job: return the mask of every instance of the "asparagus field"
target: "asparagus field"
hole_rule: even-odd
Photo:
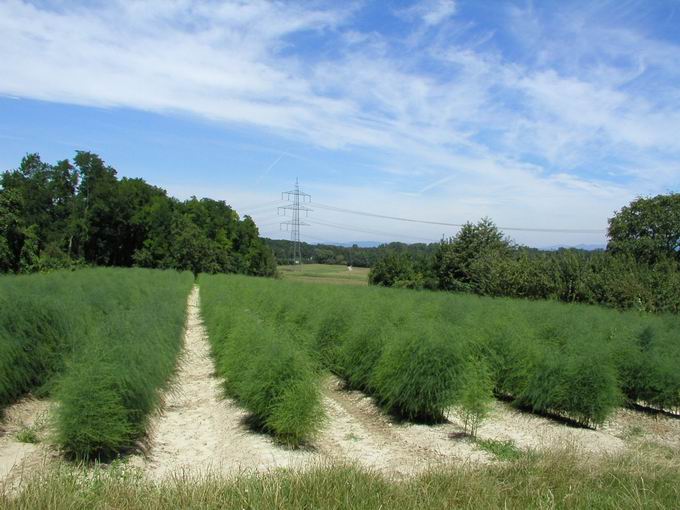
[[[653,316],[630,312],[625,313],[589,306],[383,289],[308,285],[235,276],[204,276],[201,281],[204,294],[204,313],[220,370],[232,383],[234,393],[275,433],[300,440],[316,431],[323,417],[312,387],[317,373],[325,368],[340,376],[349,387],[373,395],[386,411],[411,421],[440,422],[449,407],[460,406],[472,416],[493,394],[534,412],[556,416],[593,428],[605,422],[619,406],[626,404],[673,412],[680,410],[680,344],[677,340],[678,322],[676,316]],[[296,422],[284,418],[285,432],[272,417],[274,407],[287,416],[296,416]],[[295,408],[295,392],[301,392],[305,387],[304,410]]]
[[[677,318],[550,302],[525,301],[374,287],[337,286],[229,275],[201,275],[196,286],[191,274],[143,269],[90,269],[0,279],[0,401],[12,421],[30,394],[49,405],[51,435],[41,447],[53,454],[47,466],[7,470],[7,457],[12,451],[8,435],[20,430],[5,421],[0,434],[0,506],[14,508],[220,506],[237,508],[250,506],[313,507],[331,499],[338,508],[353,508],[358,500],[376,508],[386,501],[397,507],[451,506],[532,507],[559,494],[562,507],[664,506],[676,501],[680,437],[680,387]],[[96,461],[112,461],[102,471]]]
[[[133,446],[145,433],[148,416],[159,404],[159,392],[173,372],[180,349],[186,298],[193,280],[189,273],[135,269],[88,269],[79,271],[1,278],[0,284],[0,405],[7,406],[29,391],[38,396],[49,396],[57,403],[55,421],[56,441],[67,455],[82,458],[108,458]]]

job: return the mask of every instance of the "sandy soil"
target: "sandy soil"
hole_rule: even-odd
[[[327,453],[330,458],[346,460],[376,470],[395,475],[407,475],[417,473],[439,464],[469,462],[486,462],[490,460],[487,454],[479,450],[467,441],[454,441],[449,438],[449,433],[453,431],[454,426],[449,423],[438,425],[423,425],[393,421],[377,407],[372,399],[360,392],[344,390],[340,381],[332,376],[326,383],[325,391],[328,422],[317,441],[319,450]]]
[[[23,473],[30,471],[43,464],[47,458],[53,455],[45,443],[47,436],[47,426],[51,403],[44,400],[38,400],[28,397],[9,407],[6,411],[4,419],[0,425],[0,488],[12,487],[12,485],[19,482]],[[34,431],[39,441],[38,443],[27,443],[17,440],[17,434],[25,429],[30,429]]]
[[[200,472],[225,473],[253,469],[264,470],[273,468],[302,466],[319,459],[318,452],[288,450],[276,445],[269,436],[251,431],[244,422],[248,414],[231,400],[224,398],[219,379],[215,376],[205,329],[200,318],[198,287],[194,287],[189,297],[184,350],[173,389],[165,398],[165,409],[152,426],[148,458],[141,463],[149,476],[156,479],[181,472]]]

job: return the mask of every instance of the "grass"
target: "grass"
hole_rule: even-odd
[[[518,459],[523,455],[521,450],[517,448],[513,441],[509,440],[505,441],[490,439],[481,439],[477,438],[474,443],[481,449],[495,456],[498,460],[505,461],[513,461]]]
[[[7,510],[32,509],[118,509],[122,510],[179,508],[224,509],[262,508],[283,509],[324,508],[340,509],[429,508],[494,509],[498,508],[521,509],[609,509],[634,508],[675,508],[680,494],[680,468],[677,451],[671,460],[657,457],[650,452],[583,462],[574,452],[566,450],[546,454],[520,455],[515,461],[475,467],[465,466],[438,468],[410,479],[394,479],[352,466],[321,466],[306,471],[282,470],[264,474],[242,473],[228,479],[208,475],[195,479],[185,474],[157,483],[145,479],[138,470],[119,464],[112,468],[84,471],[65,466],[37,472],[22,482],[22,491],[14,496],[0,492],[0,507]]]
[[[48,396],[56,401],[55,439],[66,455],[81,458],[111,457],[133,446],[145,434],[148,416],[158,405],[159,393],[173,371],[181,345],[186,299],[192,280],[191,274],[155,270],[98,268],[22,276],[7,276],[0,279],[2,306],[0,310],[0,406],[9,404],[27,392]]]
[[[343,285],[368,285],[368,278],[369,268],[353,267],[350,272],[347,266],[343,265],[311,264],[305,264],[301,266],[286,265],[278,267],[278,271],[284,280]]]
[[[38,431],[33,427],[23,426],[15,435],[16,440],[23,443],[36,444],[40,442],[38,435]]]

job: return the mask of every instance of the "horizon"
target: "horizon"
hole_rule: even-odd
[[[488,215],[498,226],[535,229],[599,229],[601,233],[506,232],[518,244],[539,247],[606,244],[607,219],[636,197],[677,191],[680,183],[680,95],[676,92],[680,71],[680,5],[676,2],[513,2],[498,4],[459,1],[398,2],[389,8],[362,1],[339,7],[332,3],[207,2],[199,5],[184,1],[135,3],[27,2],[13,0],[0,3],[0,75],[0,170],[15,168],[26,153],[38,152],[46,163],[73,157],[76,150],[95,151],[123,177],[140,177],[182,200],[194,196],[225,200],[241,215],[252,215],[263,237],[286,239],[287,232],[278,230],[277,200],[297,179],[315,203],[376,214],[451,223],[474,222]],[[434,242],[457,233],[454,227],[413,224],[316,208],[301,235],[304,242]]]

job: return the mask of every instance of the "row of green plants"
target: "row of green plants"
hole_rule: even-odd
[[[0,405],[6,406],[29,392],[39,396],[48,396],[56,401],[55,432],[57,442],[66,454],[80,458],[109,458],[134,446],[145,434],[149,417],[159,404],[160,393],[173,372],[181,346],[187,296],[193,281],[192,274],[158,270],[97,268],[70,272],[3,277],[0,282]]]
[[[300,446],[318,431],[324,419],[324,413],[319,383],[321,375],[318,363],[309,353],[302,329],[282,328],[280,324],[269,320],[261,308],[253,306],[232,283],[251,280],[236,279],[222,275],[201,275],[201,310],[208,331],[217,371],[224,379],[226,393],[234,398],[250,412],[249,422],[252,427],[269,432],[280,442],[295,447]]]
[[[587,426],[596,426],[606,421],[620,404],[628,403],[671,411],[680,409],[680,349],[676,316],[652,316],[630,311],[624,312],[586,305],[489,298],[467,295],[416,292],[404,289],[362,288],[319,286],[232,276],[224,278],[223,293],[231,293],[240,305],[283,334],[291,336],[324,366],[342,378],[349,387],[368,392],[389,411],[411,420],[440,420],[451,406],[457,406],[473,430],[484,416],[492,393],[534,412],[561,416]]]

